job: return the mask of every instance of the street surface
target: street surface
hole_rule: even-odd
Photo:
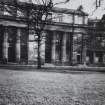
[[[90,72],[80,72],[62,73],[48,72],[28,71],[16,71],[10,70],[0,69],[0,105],[105,105],[105,75],[104,73]]]

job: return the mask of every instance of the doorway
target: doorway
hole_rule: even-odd
[[[8,30],[8,46],[9,44],[8,49],[8,62],[16,62],[16,48],[15,50],[16,46],[16,41],[17,31],[15,27],[9,27]]]

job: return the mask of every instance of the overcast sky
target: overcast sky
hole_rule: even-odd
[[[101,3],[101,7],[100,7],[95,11],[94,12],[95,8],[95,1],[97,0],[69,0],[69,2],[65,4],[56,5],[59,7],[72,9],[76,9],[79,7],[77,6],[83,5],[84,11],[88,13],[89,14],[89,18],[96,18],[101,19],[103,14],[105,14],[105,0],[101,0],[102,2]],[[66,0],[53,0],[53,2],[58,3]],[[39,2],[43,0],[41,0],[31,0],[34,2]],[[22,1],[30,1],[28,0],[19,0]]]
[[[95,8],[95,4],[94,4],[96,0],[70,0],[68,3],[64,4],[61,5],[61,4],[57,6],[64,8],[77,9],[79,5],[81,5],[82,4],[84,8],[84,11],[88,13],[89,13],[89,17],[92,18],[98,18],[98,19],[102,17],[103,14],[105,14],[105,0],[102,0],[101,4],[101,8],[100,6],[95,12],[93,12]],[[63,1],[61,0],[53,0],[56,2]]]

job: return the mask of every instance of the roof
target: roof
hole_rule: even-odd
[[[58,13],[73,14],[81,15],[85,16],[88,16],[88,13],[86,13],[83,11],[71,9],[63,8],[53,7],[52,11]]]

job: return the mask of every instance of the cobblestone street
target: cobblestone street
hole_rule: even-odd
[[[1,69],[3,70],[0,70],[0,105],[105,105],[105,75],[104,73],[90,72],[72,72],[67,74],[67,73],[44,72],[32,71],[21,71],[5,70]]]

